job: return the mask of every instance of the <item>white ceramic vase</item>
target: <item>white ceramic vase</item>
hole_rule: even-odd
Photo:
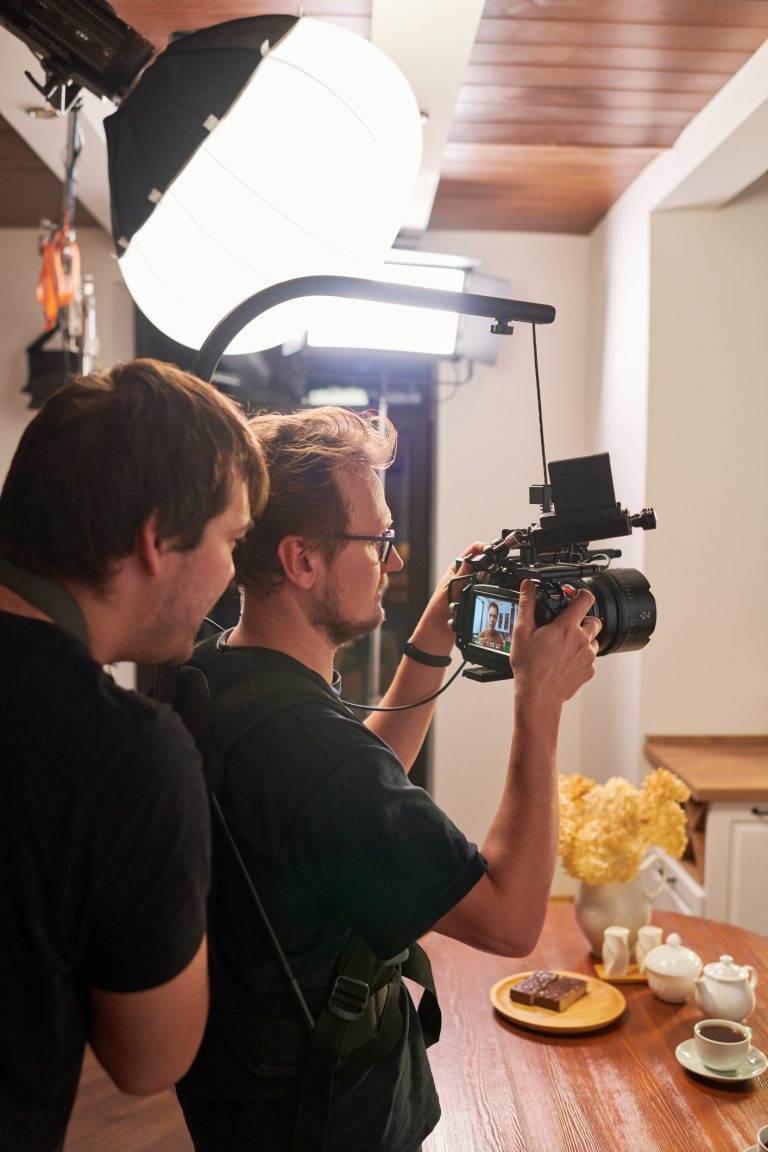
[[[653,899],[660,893],[666,882],[667,874],[664,860],[658,853],[652,852],[644,860],[637,877],[629,881],[596,885],[581,882],[575,898],[575,913],[577,921],[589,944],[593,957],[601,958],[605,929],[613,925],[628,928],[630,953],[634,952],[638,930],[650,922]]]

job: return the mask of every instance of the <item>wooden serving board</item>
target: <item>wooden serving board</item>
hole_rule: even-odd
[[[597,961],[594,965],[595,972],[598,978],[611,984],[632,983],[647,983],[647,978],[644,973],[640,973],[636,964],[630,964],[627,971],[624,975],[606,976],[604,965]]]
[[[587,980],[587,993],[562,1012],[533,1005],[529,1006],[511,1000],[509,994],[511,987],[531,975],[532,971],[517,973],[497,982],[490,990],[490,999],[495,1009],[505,1018],[526,1028],[547,1033],[576,1034],[594,1031],[610,1024],[620,1016],[626,1007],[626,1001],[622,993],[613,985],[578,972],[558,971],[558,975]]]

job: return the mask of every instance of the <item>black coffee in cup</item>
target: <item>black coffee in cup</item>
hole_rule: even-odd
[[[742,1042],[745,1037],[743,1032],[739,1029],[722,1024],[711,1024],[699,1028],[699,1034],[706,1039],[723,1043],[729,1043]]]

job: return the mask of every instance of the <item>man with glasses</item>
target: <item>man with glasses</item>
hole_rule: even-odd
[[[415,1152],[440,1118],[439,1106],[426,1055],[423,1028],[437,1030],[426,992],[418,1015],[399,977],[400,967],[430,987],[415,940],[431,928],[493,953],[524,956],[534,947],[543,923],[556,856],[556,745],[561,706],[592,674],[599,620],[585,616],[594,599],[586,590],[550,626],[534,627],[534,586],[524,585],[511,654],[515,671],[514,726],[507,780],[493,824],[480,851],[407,776],[426,734],[435,703],[400,711],[440,689],[453,646],[445,573],[405,648],[404,658],[380,704],[395,711],[373,712],[363,724],[341,703],[333,665],[337,648],[381,625],[388,577],[402,568],[379,472],[394,458],[395,429],[342,409],[322,408],[286,415],[261,415],[252,422],[270,470],[270,496],[264,515],[235,553],[236,577],[244,593],[239,625],[200,646],[191,665],[205,676],[214,701],[191,719],[217,716],[201,733],[211,782],[228,828],[217,833],[211,914],[212,1010],[201,1053],[177,1090],[197,1152],[326,1148],[331,1152]],[[284,966],[257,914],[242,871],[253,883],[286,958]],[[375,961],[370,972],[356,966],[360,940]],[[318,1109],[315,1073],[325,1075],[325,1111]],[[316,1023],[310,1044],[307,1018]]]

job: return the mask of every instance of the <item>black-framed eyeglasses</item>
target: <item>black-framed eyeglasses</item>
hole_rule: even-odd
[[[339,534],[334,534],[319,538],[323,538],[350,541],[364,541],[378,544],[379,559],[382,564],[386,564],[391,554],[395,541],[395,529],[391,528],[381,535]]]

